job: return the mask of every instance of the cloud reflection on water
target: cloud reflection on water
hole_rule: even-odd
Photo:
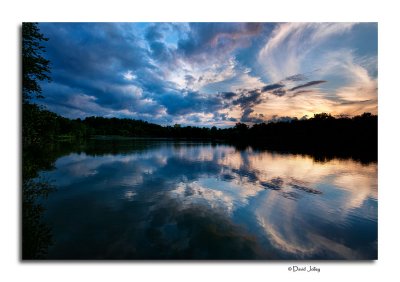
[[[130,222],[124,222],[115,214],[121,229],[129,233],[118,239],[119,243],[107,254],[116,253],[124,245],[143,244],[141,252],[138,245],[126,257],[155,258],[149,252],[158,250],[159,258],[260,258],[289,259],[304,258],[359,259],[376,257],[376,238],[364,238],[362,232],[369,230],[376,233],[377,209],[377,163],[363,165],[351,160],[332,160],[324,163],[316,162],[310,157],[295,155],[283,155],[266,151],[260,152],[249,149],[241,151],[227,145],[174,145],[167,142],[157,147],[131,154],[92,156],[81,153],[60,158],[56,163],[56,170],[45,174],[55,179],[64,192],[59,192],[50,208],[57,209],[56,202],[62,205],[64,197],[96,197],[97,208],[110,207],[114,212],[127,213],[131,217],[142,218],[136,227],[122,227]],[[240,243],[247,251],[229,249]],[[215,253],[208,244],[213,245],[217,243],[222,244]],[[75,225],[77,229],[86,227]]]

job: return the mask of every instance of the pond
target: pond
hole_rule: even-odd
[[[137,140],[124,142],[98,141],[74,151],[65,153],[56,159],[52,169],[42,170],[34,181],[46,181],[55,187],[46,198],[37,199],[42,208],[41,223],[48,228],[49,243],[43,255],[45,259],[259,259],[267,260],[298,259],[377,259],[377,163],[335,158],[321,160],[312,156],[236,147],[231,145],[189,141],[153,140]]]

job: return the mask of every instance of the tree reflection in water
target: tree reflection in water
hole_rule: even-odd
[[[43,217],[45,210],[43,206],[40,202],[42,199],[46,199],[49,193],[55,191],[55,187],[44,180],[26,180],[23,182],[22,201],[22,224],[23,222],[22,230],[23,234],[22,241],[22,251],[23,249],[22,258],[25,259],[37,259],[44,258],[47,253],[47,248],[52,242],[51,228],[43,221]]]
[[[23,203],[23,258],[68,259],[309,259],[373,259],[376,255],[376,200],[377,196],[376,177],[376,163],[365,158],[363,164],[350,159],[330,157],[314,159],[312,155],[282,153],[203,142],[133,140],[121,142],[115,141],[91,141],[86,144],[68,147],[55,145],[53,149],[24,159],[24,167],[30,176],[24,184]],[[58,191],[52,194],[54,187],[44,179],[54,180]]]

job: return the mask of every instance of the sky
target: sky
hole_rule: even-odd
[[[44,98],[36,102],[53,111],[68,118],[84,118],[90,116],[114,117],[140,119],[163,125],[180,124],[184,125],[228,127],[240,122],[251,124],[279,120],[311,118],[314,114],[325,112],[336,116],[341,115],[353,116],[367,112],[377,114],[377,75],[377,23],[239,23],[39,23],[40,30],[49,40],[44,43],[46,50],[45,57],[51,61],[51,83],[41,82]]]

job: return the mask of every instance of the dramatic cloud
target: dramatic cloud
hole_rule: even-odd
[[[323,80],[320,80],[316,81],[311,81],[307,83],[300,85],[297,86],[290,89],[290,91],[292,91],[302,88],[309,87],[315,85],[322,84],[320,83],[324,83],[327,81]]]
[[[242,48],[248,46],[252,38],[253,37],[261,32],[262,24],[256,23],[191,23],[189,31],[186,36],[186,39],[179,40],[178,45],[178,49],[187,57],[196,61],[204,62],[203,61],[209,62],[211,56],[212,57],[229,56],[232,51],[237,48]]]
[[[46,44],[47,56],[51,63],[53,83],[42,85],[45,99],[36,101],[62,115],[74,118],[90,116],[125,117],[163,124],[178,123],[205,126],[230,126],[238,121],[250,123],[266,121],[278,117],[301,117],[324,111],[335,114],[355,115],[367,111],[377,113],[377,25],[373,23],[285,23],[281,24],[265,23],[41,23],[41,32],[50,39]]]
[[[291,76],[298,73],[301,73],[302,65],[309,55],[318,47],[333,37],[337,37],[342,34],[350,32],[354,24],[350,23],[287,23],[276,26],[270,38],[265,46],[260,52],[259,56],[265,66],[269,77],[273,80],[280,80],[287,76]]]
[[[270,91],[276,89],[278,89],[284,87],[284,85],[280,83],[275,83],[277,84],[272,84],[264,86],[262,89],[263,92]]]

